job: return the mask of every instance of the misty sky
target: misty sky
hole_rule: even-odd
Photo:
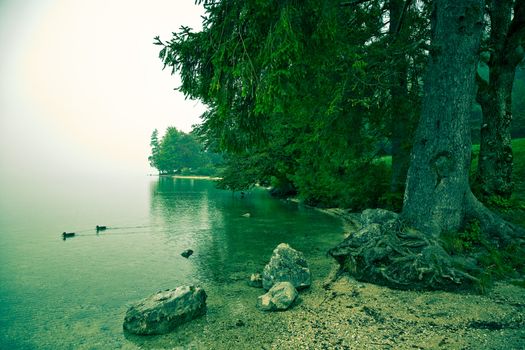
[[[162,133],[168,125],[186,131],[191,130],[191,125],[197,123],[205,108],[195,101],[185,100],[181,93],[173,90],[180,82],[169,70],[163,71],[158,55],[159,48],[152,44],[154,36],[160,35],[161,39],[168,39],[182,24],[200,30],[203,10],[190,0],[0,0],[0,178],[4,183],[8,177],[24,176],[55,177],[84,174],[92,172],[119,173],[127,172],[145,174],[154,172],[148,164],[150,134],[156,127]]]

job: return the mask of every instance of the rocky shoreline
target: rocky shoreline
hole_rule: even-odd
[[[211,291],[206,315],[182,326],[172,333],[147,339],[128,337],[135,344],[144,349],[305,349],[523,349],[525,345],[525,289],[505,282],[498,283],[484,295],[438,291],[402,291],[357,281],[347,275],[335,277],[339,265],[322,250],[315,252],[305,252],[312,274],[312,285],[301,293],[291,309],[280,312],[265,312],[257,310],[254,300],[261,294],[261,290],[250,286],[250,275],[232,276],[230,283],[221,291],[225,294],[220,298],[212,296],[218,291]],[[352,215],[340,209],[321,210],[344,221],[345,232],[352,230],[355,223]],[[226,319],[220,315],[225,308],[231,308],[230,317]],[[225,295],[234,305],[225,305]]]
[[[237,317],[227,320],[218,318],[214,310],[220,306],[211,304],[207,315],[183,326],[175,332],[162,336],[134,342],[144,349],[301,349],[482,349],[522,349],[525,342],[525,289],[501,282],[485,295],[460,294],[438,291],[428,292],[400,291],[356,281],[344,275],[327,287],[323,280],[316,279],[309,290],[302,292],[294,307],[286,311],[269,313],[257,310],[254,304],[239,303],[240,310]],[[239,286],[238,293],[249,293],[252,297],[261,292],[246,285],[246,290]]]

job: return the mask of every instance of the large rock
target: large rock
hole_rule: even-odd
[[[164,334],[170,332],[179,325],[206,313],[206,300],[207,296],[204,290],[200,287],[188,286],[182,286],[172,290],[162,291],[148,297],[132,305],[128,310],[126,314],[123,326],[125,330],[132,333],[141,335]]]
[[[267,293],[258,297],[257,304],[257,308],[264,311],[274,311],[285,310],[289,308],[298,296],[298,293],[294,287],[290,282],[279,282],[274,285]]]
[[[275,284],[279,282],[290,282],[295,288],[299,289],[308,288],[311,284],[311,274],[306,261],[302,252],[295,250],[285,243],[280,243],[274,250],[270,261],[264,268],[262,275],[263,288],[268,290]]]

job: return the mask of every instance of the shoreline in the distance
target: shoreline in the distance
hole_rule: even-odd
[[[170,176],[174,178],[189,179],[199,179],[206,180],[217,181],[221,179],[220,177],[205,176],[191,175],[172,175]]]

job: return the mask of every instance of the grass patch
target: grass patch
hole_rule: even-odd
[[[444,249],[451,255],[458,255],[469,254],[476,250],[489,247],[490,245],[487,239],[481,231],[478,221],[473,221],[467,224],[463,232],[443,233],[441,237],[441,243]]]
[[[523,279],[519,280],[511,280],[510,283],[516,286],[523,288],[525,288],[525,280]]]
[[[501,248],[482,232],[478,221],[472,221],[466,225],[464,231],[455,233],[445,233],[440,236],[440,243],[449,255],[465,258],[475,258],[477,266],[476,272],[472,274],[480,280],[479,290],[482,292],[491,287],[495,280],[509,277],[515,279],[525,274],[525,249],[517,244],[512,244],[504,248]]]

